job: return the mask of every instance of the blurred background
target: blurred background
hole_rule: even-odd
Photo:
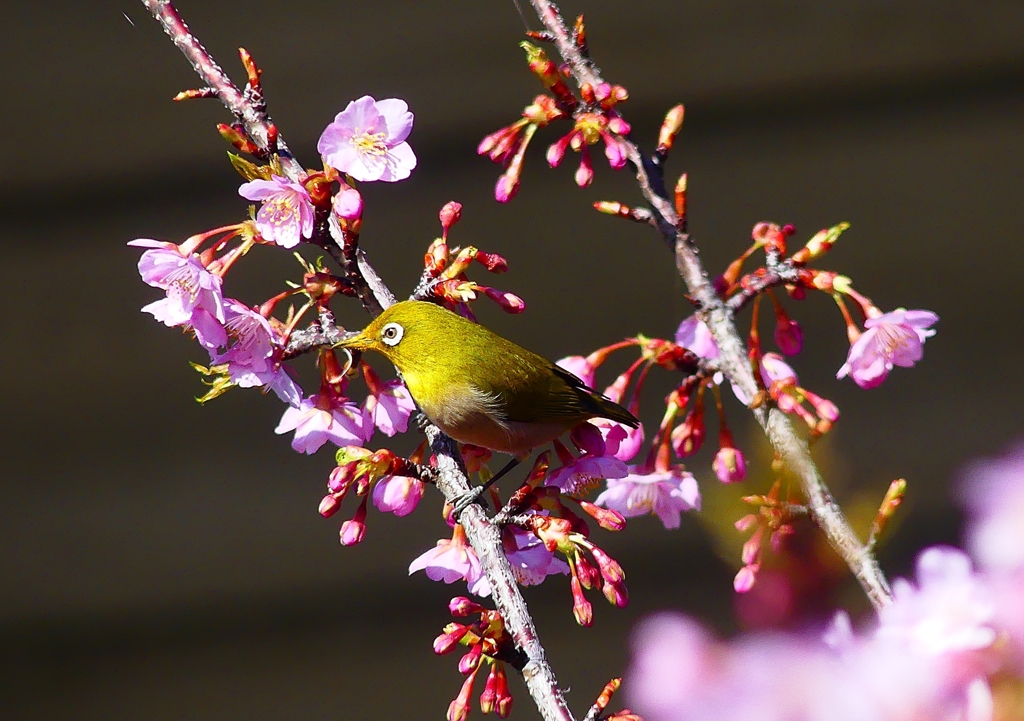
[[[214,125],[229,119],[216,100],[171,104],[175,92],[199,84],[187,63],[137,2],[10,3],[0,61],[8,170],[0,178],[3,218],[0,270],[7,308],[0,399],[6,420],[0,457],[0,716],[6,719],[219,719],[440,718],[461,684],[454,657],[435,658],[430,642],[447,621],[447,599],[464,590],[405,575],[408,562],[446,533],[434,493],[406,520],[371,512],[366,541],[354,549],[337,544],[338,520],[316,515],[332,455],[300,456],[273,429],[284,407],[274,398],[236,390],[202,408],[192,400],[203,388],[186,362],[207,360],[196,344],[137,310],[160,295],[138,279],[133,237],[175,239],[243,218],[246,206]],[[624,110],[640,143],[651,149],[663,111],[682,100],[688,116],[668,173],[690,172],[690,223],[709,268],[717,273],[746,246],[756,221],[794,223],[801,239],[844,219],[853,227],[822,265],[844,272],[882,307],[931,308],[942,318],[918,368],[895,371],[881,388],[867,392],[834,377],[847,352],[843,323],[824,296],[788,306],[805,328],[805,351],[794,362],[804,384],[838,403],[844,416],[816,452],[832,486],[863,532],[889,481],[906,476],[910,494],[879,554],[890,575],[904,574],[923,545],[958,541],[959,517],[952,491],[959,466],[1024,434],[1020,364],[1022,307],[1020,219],[1024,198],[1024,5],[1017,1],[729,0],[714,3],[592,0],[564,4],[567,17],[585,11],[591,48],[606,77],[632,91]],[[597,181],[584,191],[572,184],[573,159],[549,171],[542,150],[561,133],[541,130],[528,157],[521,193],[508,207],[491,198],[499,168],[474,154],[480,137],[512,121],[540,89],[517,48],[525,23],[512,2],[183,2],[183,18],[236,80],[243,77],[235,50],[244,44],[261,64],[271,113],[299,158],[314,166],[316,138],[335,113],[361,94],[406,98],[417,117],[411,141],[421,164],[406,183],[367,186],[363,245],[396,293],[411,289],[444,201],[465,204],[453,241],[506,255],[511,270],[494,283],[527,299],[527,312],[515,317],[478,303],[481,319],[499,332],[552,358],[591,350],[637,332],[668,338],[689,310],[668,253],[652,230],[595,214],[593,200],[638,201],[630,176],[595,160]],[[730,525],[744,510],[717,486],[707,448],[689,464],[705,492],[707,514],[667,533],[653,517],[632,520],[626,532],[599,540],[627,568],[632,605],[621,611],[595,599],[595,628],[575,627],[567,583],[559,577],[526,592],[551,660],[575,710],[584,711],[607,679],[624,671],[630,626],[654,608],[681,608],[724,632],[789,622],[796,608],[822,615],[839,603],[863,612],[865,601],[810,533],[799,552],[816,557],[810,581],[780,562],[763,586],[783,588],[783,607],[733,597],[740,539]],[[256,304],[302,274],[289,252],[259,247],[228,277],[230,294]],[[730,417],[755,470],[742,492],[764,491],[768,455],[735,402]],[[671,379],[653,374],[641,415],[653,424]],[[531,700],[515,681],[516,718],[534,718]],[[339,303],[341,321],[361,326],[362,311]]]

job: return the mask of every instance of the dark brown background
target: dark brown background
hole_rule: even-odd
[[[443,532],[434,495],[402,522],[371,512],[367,541],[356,549],[337,546],[337,523],[316,516],[330,454],[302,458],[271,432],[283,408],[275,400],[237,391],[202,409],[190,399],[201,390],[186,360],[204,360],[196,346],[137,311],[156,296],[137,278],[132,237],[177,238],[240,218],[246,207],[213,125],[227,116],[213,101],[173,105],[170,96],[197,83],[189,67],[139,5],[125,2],[8,4],[0,53],[6,168],[0,179],[5,352],[0,397],[6,423],[0,469],[0,716],[11,719],[217,719],[440,718],[460,683],[453,658],[434,658],[429,642],[447,620],[443,603],[458,590],[405,575],[405,566]],[[692,228],[712,269],[740,252],[755,221],[793,222],[804,235],[845,218],[854,226],[829,259],[881,305],[932,308],[943,318],[919,369],[896,371],[881,389],[865,392],[832,377],[847,352],[842,325],[832,304],[818,297],[797,310],[810,342],[797,364],[804,382],[840,403],[844,416],[820,456],[842,499],[878,498],[893,476],[912,481],[905,515],[881,554],[887,571],[905,573],[917,547],[957,539],[958,517],[947,488],[958,465],[1020,436],[1021,207],[1024,158],[1024,5],[1018,2],[727,0],[716,3],[596,0],[564,8],[587,13],[592,50],[607,76],[632,90],[625,112],[648,147],[665,108],[682,99],[688,106],[686,128],[669,170],[690,172]],[[512,270],[498,283],[528,299],[528,311],[517,318],[486,309],[481,317],[497,330],[552,357],[591,349],[637,331],[668,336],[687,309],[668,255],[651,230],[602,217],[588,208],[596,198],[636,199],[629,177],[598,163],[594,188],[575,190],[570,167],[547,171],[541,151],[556,135],[542,133],[527,162],[523,191],[507,208],[490,198],[498,168],[473,154],[478,138],[512,119],[539,89],[516,48],[523,26],[512,2],[181,2],[182,15],[236,78],[235,48],[243,44],[260,60],[273,115],[298,156],[313,164],[315,138],[334,113],[360,94],[404,97],[417,115],[412,138],[421,165],[408,183],[368,187],[364,245],[395,290],[410,288],[441,204],[454,197],[466,205],[455,239],[507,255]],[[628,568],[633,604],[623,612],[597,603],[595,629],[573,627],[566,583],[556,580],[527,593],[552,659],[576,709],[584,710],[604,680],[624,669],[626,631],[642,614],[658,607],[684,608],[728,631],[731,568],[693,518],[672,534],[641,518],[607,544]],[[287,253],[261,248],[229,280],[232,294],[256,302],[300,272]],[[692,465],[703,486],[714,487],[706,453]],[[652,389],[644,417],[654,421],[661,385]],[[516,718],[532,718],[528,696],[518,693]],[[361,312],[349,307],[342,319],[358,325]]]

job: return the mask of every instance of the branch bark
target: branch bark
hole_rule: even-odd
[[[634,142],[627,139],[628,157],[634,169],[641,192],[653,209],[657,227],[666,245],[673,251],[678,272],[687,287],[690,297],[699,304],[698,315],[708,326],[719,348],[719,365],[726,377],[753,398],[758,390],[745,346],[735,326],[733,309],[717,295],[691,236],[679,230],[679,219],[665,189],[660,173]],[[834,549],[848,565],[876,610],[891,602],[891,592],[887,580],[870,549],[860,541],[835,501],[811,456],[808,445],[798,434],[787,416],[777,408],[763,406],[752,411],[773,447],[791,474],[797,478],[806,497],[811,516],[824,533]],[[603,81],[598,67],[580,52],[556,6],[548,0],[530,0],[563,59],[568,65],[577,84],[588,83],[595,87]]]
[[[527,661],[521,672],[527,687],[545,721],[574,721],[552,670],[517,582],[503,550],[500,529],[489,520],[480,506],[473,504],[463,512],[460,518],[468,540],[477,554],[491,587],[493,600],[515,642],[526,655]],[[215,91],[225,106],[242,122],[253,139],[266,148],[266,115],[255,111],[227,76],[188,29],[170,0],[141,0],[191,63],[202,80]],[[431,424],[425,431],[438,463],[437,486],[449,502],[453,502],[471,488],[455,442]],[[359,294],[367,310],[374,316],[396,302],[396,298],[371,265],[362,249],[356,249],[356,269],[372,295]],[[302,167],[290,154],[282,158],[283,169],[290,178],[297,181],[304,175]],[[329,340],[330,332],[318,327],[296,340],[298,344]],[[279,135],[276,146],[286,151],[287,147]]]

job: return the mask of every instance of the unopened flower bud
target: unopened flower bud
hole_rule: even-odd
[[[433,649],[436,654],[441,655],[446,654],[453,650],[458,643],[469,631],[471,627],[460,624],[448,624],[444,632],[433,641]]]
[[[455,201],[450,201],[441,208],[439,213],[439,217],[442,228],[442,232],[443,238],[447,239],[448,231],[461,219],[462,209],[462,205]]]
[[[334,494],[328,494],[323,497],[319,505],[318,512],[325,518],[329,518],[335,514],[341,505],[340,501]]]
[[[600,526],[606,530],[613,531],[619,531],[625,528],[626,522],[622,514],[614,510],[601,507],[584,500],[580,500],[579,502],[584,511],[596,520]]]
[[[575,619],[580,626],[589,627],[593,624],[593,611],[592,606],[583,594],[583,591],[578,578],[574,574],[570,581],[570,585],[573,597],[573,611]]]
[[[478,251],[474,259],[483,265],[490,272],[498,274],[505,273],[508,269],[508,265],[506,259],[501,255],[494,253],[487,253],[482,251]]]
[[[458,596],[451,599],[449,603],[449,610],[452,615],[456,617],[465,617],[471,614],[478,613],[485,610],[483,606],[464,596]]]
[[[522,313],[525,309],[525,302],[518,296],[510,292],[501,291],[493,288],[486,287],[482,289],[489,298],[497,303],[507,312],[515,314]]]
[[[805,246],[792,255],[793,264],[804,264],[825,254],[835,243],[841,234],[851,226],[848,222],[843,222],[829,228],[821,230],[811,238]]]
[[[667,153],[672,148],[675,139],[682,127],[684,119],[685,109],[683,105],[679,104],[670,109],[666,115],[659,131],[658,140],[656,151],[661,154]]]
[[[460,673],[468,674],[479,666],[481,660],[483,648],[482,644],[478,643],[470,647],[469,651],[461,658],[458,667]]]
[[[803,339],[800,325],[789,317],[781,305],[776,304],[776,327],[774,333],[774,340],[781,351],[788,356],[798,355],[801,350]]]
[[[495,187],[495,198],[498,202],[507,203],[517,194],[520,184],[518,174],[514,176],[507,173],[500,176],[499,177]]]
[[[741,481],[745,478],[746,471],[745,458],[740,450],[731,446],[723,446],[718,451],[713,462],[713,469],[719,479],[723,483],[731,483]]]
[[[357,220],[361,218],[363,210],[363,200],[361,195],[358,190],[350,187],[345,187],[334,196],[332,207],[334,214],[343,219],[350,221]]]
[[[701,446],[706,435],[703,406],[699,404],[688,413],[683,422],[672,431],[671,441],[676,454],[681,458],[694,454]]]
[[[367,510],[367,499],[365,496],[353,518],[344,522],[341,527],[340,532],[340,540],[343,546],[350,546],[359,544],[365,538],[366,526],[365,521]]]

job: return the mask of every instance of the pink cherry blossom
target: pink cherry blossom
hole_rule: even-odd
[[[594,503],[616,511],[628,518],[649,514],[657,515],[667,529],[679,528],[682,512],[700,509],[701,500],[696,478],[678,465],[661,471],[647,471],[639,466],[629,466],[629,475],[620,479],[608,479],[606,490],[597,497]]]
[[[518,527],[509,525],[503,531],[503,542],[506,556],[518,582],[524,586],[540,584],[549,575],[559,574],[566,575],[570,570],[568,564],[546,548],[545,544],[534,534]]]
[[[330,441],[339,446],[360,445],[370,439],[373,429],[372,423],[359,407],[346,398],[326,392],[304,398],[297,407],[291,407],[286,410],[275,431],[278,435],[293,431],[295,435],[291,445],[298,453],[314,454],[325,442]]]
[[[422,569],[431,580],[444,582],[450,584],[461,579],[466,579],[469,592],[482,597],[490,596],[491,591],[490,586],[481,568],[479,558],[467,540],[462,526],[456,524],[451,540],[443,539],[439,540],[436,546],[413,560],[409,567],[409,575]]]
[[[127,244],[131,246],[149,248],[139,260],[138,268],[143,281],[149,285],[165,290],[167,297],[144,306],[141,310],[152,314],[155,319],[170,327],[185,326],[193,329],[199,342],[209,350],[225,344],[226,336],[221,326],[225,318],[224,314],[221,277],[209,272],[194,253],[183,254],[179,246],[173,243],[146,239],[136,239]]]
[[[719,350],[706,323],[700,320],[695,315],[689,317],[682,321],[677,330],[675,337],[676,344],[688,349],[697,355],[707,360],[717,359],[719,355]]]
[[[966,469],[960,490],[960,496],[968,512],[967,545],[972,554],[984,568],[999,572],[1024,572],[1024,443],[1020,443],[1002,457],[976,462]]]
[[[615,479],[624,477],[629,473],[626,464],[613,456],[597,455],[585,453],[579,457],[557,469],[549,475],[546,485],[556,487],[566,493],[573,494],[582,493],[589,489],[598,481],[602,479]]]
[[[314,209],[308,192],[301,184],[284,177],[272,175],[270,180],[259,179],[250,181],[240,186],[238,191],[241,196],[249,200],[263,201],[255,220],[256,227],[263,240],[276,244],[284,248],[292,248],[299,244],[303,238],[311,238],[314,224]]]
[[[377,388],[371,390],[364,403],[364,412],[372,421],[375,426],[389,437],[393,436],[397,433],[403,433],[407,430],[409,418],[412,412],[416,410],[416,405],[404,383],[398,380],[391,380],[382,384]]]
[[[579,378],[586,386],[592,388],[595,381],[595,375],[596,369],[590,361],[584,356],[575,355],[565,357],[555,362],[558,366]]]
[[[408,515],[415,509],[424,494],[424,484],[417,479],[401,476],[385,476],[378,481],[373,490],[373,503],[382,512],[390,512],[399,517]]]
[[[760,370],[762,379],[766,388],[770,388],[775,381],[787,381],[791,380],[794,385],[798,384],[798,378],[791,366],[783,360],[782,356],[773,352],[768,352],[761,357]],[[753,399],[745,394],[742,389],[734,384],[730,384],[734,394],[739,401],[748,406]]]
[[[266,318],[237,300],[228,298],[224,303],[225,320],[223,327],[226,339],[224,346],[231,345],[221,354],[211,354],[211,361],[214,365],[227,364],[229,379],[239,387],[264,387],[275,392],[281,399],[296,408],[301,400],[301,390],[280,362],[281,340]]]
[[[413,116],[404,100],[388,99],[376,101],[371,96],[364,96],[348,104],[325,129],[319,140],[317,148],[327,165],[360,181],[398,181],[407,178],[416,166],[416,158],[409,144],[405,141],[412,129]]]
[[[851,377],[858,386],[865,389],[876,387],[882,383],[894,366],[911,367],[922,358],[924,341],[936,332],[929,328],[939,320],[935,313],[924,310],[907,310],[901,308],[864,321],[866,329],[851,346],[847,360],[837,373],[837,378]]]

